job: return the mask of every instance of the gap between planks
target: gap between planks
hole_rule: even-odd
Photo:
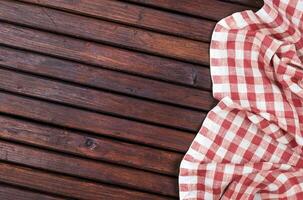
[[[180,106],[184,108],[200,110],[206,105],[205,101],[212,102],[210,92],[203,91],[196,89],[148,79],[109,70],[100,68],[60,59],[31,52],[14,49],[6,47],[0,45],[0,66],[33,75],[76,85],[109,92],[135,97],[140,99],[158,102],[175,106]]]
[[[194,135],[186,132],[162,127],[158,127],[133,121],[122,119],[78,109],[77,108],[69,107],[26,97],[2,91],[0,94],[0,112],[11,115],[13,115],[60,126],[77,130],[81,130],[92,134],[105,136],[139,144],[165,149],[177,151],[186,151],[188,147],[184,144],[190,144]],[[161,137],[161,135],[165,135],[165,137]]]
[[[160,56],[175,59],[182,61],[187,62],[205,65],[209,64],[208,60],[209,55],[208,54],[209,44],[201,42],[183,39],[178,37],[169,36],[127,26],[123,26],[113,23],[78,15],[68,13],[48,8],[11,1],[1,0],[0,14],[1,20],[19,24],[38,29],[49,31],[96,42],[99,42],[110,45]]]
[[[178,197],[177,185],[177,181],[175,177],[170,177],[145,171],[129,168],[123,166],[110,164],[102,162],[98,162],[69,155],[60,154],[44,150],[9,142],[0,140],[0,160],[37,169],[40,169],[46,172],[55,173],[65,175],[72,177],[78,178],[96,183],[115,185],[128,189],[156,194],[160,194],[165,196]],[[31,159],[28,159],[28,155],[32,155]],[[143,179],[140,177],[146,177]]]
[[[83,0],[78,2],[72,3],[63,2],[59,0],[39,0],[39,2],[32,0],[21,0],[19,1],[43,6],[77,14],[79,15],[87,16],[118,23],[130,26],[151,30],[157,32],[200,41],[210,41],[210,38],[215,22],[207,20],[199,19],[198,18],[171,13],[132,4],[123,2],[106,0]]]
[[[0,44],[7,46],[11,46],[15,48],[20,48],[32,51],[40,52],[54,56],[100,67],[119,71],[135,75],[176,83],[186,84],[190,86],[194,85],[202,87],[205,81],[210,81],[209,77],[202,76],[209,71],[208,69],[191,64],[165,58],[130,51],[96,43],[65,36],[37,30],[29,28],[1,22],[0,30],[0,34],[6,40],[0,40]],[[79,49],[83,49],[80,52]]]
[[[82,132],[51,126],[48,124],[39,123],[25,119],[21,119],[6,115],[0,114],[0,120],[2,125],[0,128],[1,135],[0,136],[3,140],[7,140],[48,150],[79,156],[83,158],[88,158],[97,161],[104,161],[109,163],[118,164],[143,170],[172,176],[176,176],[178,173],[178,164],[181,160],[183,154],[166,150],[162,150],[124,142],[115,139],[111,139],[104,137],[96,136]],[[147,165],[142,165],[143,162]]]
[[[162,9],[167,12],[174,12],[172,13],[187,15],[204,19],[215,20],[213,21],[218,21],[236,12],[247,10],[251,10],[255,11],[256,9],[249,6],[240,5],[227,2],[223,1],[214,0],[208,1],[210,0],[193,0],[195,1],[181,0],[177,1],[173,0],[119,0],[119,1],[132,3],[137,5],[141,5],[157,9]]]
[[[89,111],[121,118],[164,127],[193,132],[197,132],[201,125],[202,121],[205,117],[205,113],[192,110],[146,101],[126,96],[117,95],[110,93],[73,85],[51,80],[45,78],[37,77],[8,69],[0,67],[0,89],[30,97],[37,98],[43,100],[57,103]]]
[[[82,180],[78,178],[66,176],[67,175],[56,174],[37,169],[33,169],[5,162],[0,162],[0,178],[2,182],[36,190],[62,196],[75,198],[80,199],[94,200],[95,199],[107,199],[120,200],[118,199],[126,200],[130,199],[139,200],[144,199],[151,200],[155,200],[174,199],[171,198],[153,194],[137,191],[129,190],[115,186],[110,185],[106,184],[97,184],[93,182]],[[35,179],[31,178],[35,176]]]

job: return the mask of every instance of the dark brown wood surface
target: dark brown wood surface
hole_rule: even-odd
[[[150,200],[178,199],[178,169],[182,158],[193,140],[207,113],[216,103],[212,96],[209,63],[209,44],[213,28],[218,20],[235,12],[248,9],[256,10],[262,5],[256,1],[224,1],[212,0],[75,0],[71,1],[59,0],[0,0],[0,200],[57,200],[70,199],[97,200],[101,199]]]

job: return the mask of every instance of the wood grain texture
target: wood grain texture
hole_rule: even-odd
[[[55,104],[31,99],[17,96],[5,93],[0,93],[0,112],[24,117],[66,127],[90,132],[95,134],[117,138],[138,143],[166,149],[174,150],[183,152],[186,151],[189,145],[193,139],[193,135],[183,131],[179,131],[171,129],[154,126],[133,121],[95,113],[75,108]]]
[[[62,200],[66,198],[64,198],[56,197],[39,193],[26,190],[11,186],[1,183],[0,184],[0,199],[3,200],[12,200],[12,198],[15,200]]]
[[[51,171],[61,173],[91,180],[92,181],[99,181],[105,183],[121,186],[134,189],[146,191],[158,194],[173,196],[178,196],[177,183],[176,179],[174,178],[156,174],[123,167],[116,165],[93,161],[69,156],[61,155],[40,149],[32,148],[6,142],[0,141],[0,160],[6,161],[14,163]],[[36,159],[29,159],[28,156],[29,155]],[[144,179],[140,178],[144,176]]]
[[[122,23],[125,24],[160,32],[202,41],[210,41],[210,37],[215,24],[214,22],[206,20],[165,12],[154,9],[134,5],[127,3],[117,1],[105,0],[82,0],[72,1],[50,0],[21,0],[23,1],[46,6],[80,14]]]
[[[199,42],[160,34],[140,29],[100,20],[59,11],[52,9],[20,3],[17,3],[10,0],[0,0],[0,18],[6,21],[13,22],[32,27],[37,27],[44,30],[51,31],[82,38],[119,46],[167,57],[173,58],[190,62],[203,64],[208,45],[207,43]]]
[[[129,97],[77,86],[50,80],[35,77],[3,69],[0,68],[0,89],[43,99],[76,106],[98,112],[114,115],[121,117],[130,118],[146,122],[150,122],[175,128],[192,131],[198,131],[201,125],[202,121],[205,117],[204,113],[157,103],[150,102]],[[211,108],[207,107],[206,110]]]
[[[14,69],[31,73],[59,79],[92,87],[121,93],[137,97],[143,97],[149,99],[171,104],[179,105],[192,108],[201,109],[209,102],[213,101],[211,93],[206,91],[176,85],[159,81],[143,78],[114,71],[104,69],[69,61],[59,59],[24,51],[17,50],[0,46],[0,65]],[[211,89],[211,82],[208,68],[200,68],[205,70],[196,75],[196,83],[199,82],[209,90]],[[191,85],[194,87],[197,85]]]
[[[183,156],[183,154],[155,149],[138,145],[100,137],[89,135],[82,132],[47,126],[44,124],[40,124],[23,120],[13,119],[15,118],[0,115],[0,138],[7,140],[14,141],[19,143],[28,144],[32,146],[41,147],[87,158],[91,158],[95,160],[105,161],[122,165],[159,173],[176,176],[178,173],[179,164]]]
[[[187,84],[191,84],[195,82],[197,74],[202,74],[203,75],[201,71],[202,67],[195,65],[164,58],[149,55],[117,48],[110,46],[95,43],[54,34],[17,26],[5,23],[0,23],[0,44],[3,44],[24,49],[41,52],[59,57],[77,61],[102,67],[130,73],[147,77],[178,83]],[[207,65],[209,62],[208,50],[206,56],[205,54],[204,60]]]
[[[219,20],[232,14],[243,10],[252,9],[251,7],[240,5],[227,3],[222,1],[214,0],[208,1],[210,0],[177,0],[179,1],[173,0],[125,0],[123,1],[137,3],[141,5],[152,6],[152,7],[161,8],[186,14],[200,17],[218,21]]]
[[[0,180],[5,183],[12,184],[45,192],[50,192],[54,194],[61,195],[74,198],[86,200],[106,199],[119,200],[130,200],[128,199],[140,200],[144,199],[149,200],[157,200],[172,199],[167,197],[163,197],[156,195],[124,189],[103,184],[98,184],[88,181],[84,181],[79,179],[61,175],[57,175],[44,172],[37,170],[32,169],[25,167],[21,167],[14,165],[6,163],[0,163]]]

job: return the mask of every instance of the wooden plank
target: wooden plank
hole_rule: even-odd
[[[195,63],[199,63],[203,64],[205,56],[208,54],[208,44],[206,43],[160,34],[140,29],[117,24],[88,17],[68,13],[52,9],[16,2],[9,0],[0,0],[0,19],[7,21],[29,26],[35,28],[43,29],[47,31],[51,31],[81,38],[114,45],[127,48],[133,50],[137,50],[158,55]]]
[[[205,76],[199,71],[203,68],[195,65],[164,58],[148,55],[142,53],[134,52],[113,47],[63,36],[58,35],[35,30],[23,27],[16,26],[5,23],[0,23],[0,44],[2,44],[52,55],[59,57],[82,62],[82,63],[95,65],[101,67],[117,70],[152,78],[183,84],[191,85],[195,82],[197,75]],[[205,58],[205,62],[209,63],[208,54]]]
[[[205,117],[205,113],[162,104],[147,101],[110,93],[82,87],[75,86],[68,84],[41,78],[31,76],[0,68],[0,89],[43,99],[76,106],[94,111],[126,118],[139,120],[145,122],[149,122],[167,126],[170,127],[197,132],[201,125],[202,121]],[[203,109],[211,109],[209,107]]]
[[[12,196],[14,200],[62,200],[65,198],[56,197],[39,193],[26,190],[15,187],[9,186],[5,184],[1,183],[0,184],[0,199],[3,200],[12,200]]]
[[[206,18],[217,21],[236,12],[246,10],[250,10],[251,7],[223,2],[215,0],[210,1],[208,0],[177,0],[179,1],[173,0],[124,0],[126,1],[154,7],[159,8],[163,8],[168,10],[175,11],[189,15],[194,15],[200,17]]]
[[[105,183],[116,185],[157,194],[173,196],[178,197],[177,184],[177,178],[156,174],[135,169],[127,168],[116,165],[92,161],[85,159],[58,154],[43,150],[5,142],[0,140],[0,160],[42,169],[74,176],[91,180],[92,181],[99,181]]]
[[[105,0],[85,0],[69,2],[71,1],[53,0],[20,0],[24,2],[28,2],[72,12],[79,14],[85,15],[117,22],[138,27],[175,35],[202,41],[209,41],[214,27],[215,23],[211,21],[165,12],[154,9],[134,5],[117,1]]]
[[[22,120],[15,119],[10,117],[0,115],[0,138],[17,142],[45,148],[62,152],[103,161],[120,164],[121,165],[133,167],[149,171],[176,176],[178,175],[179,165],[182,159],[183,155],[178,153],[155,149],[138,145],[127,143],[105,138],[88,135],[80,132],[56,128]]]
[[[106,199],[119,200],[127,200],[131,199],[136,200],[140,200],[144,199],[151,200],[158,200],[171,199],[171,198],[140,192],[128,190],[116,187],[109,186],[104,184],[98,184],[91,182],[87,181],[83,181],[77,178],[73,178],[66,176],[56,175],[44,172],[38,170],[34,170],[26,167],[21,167],[14,165],[6,163],[0,163],[0,181],[8,184],[12,184],[45,192],[50,192],[54,194],[61,195],[74,198],[86,200]]]
[[[87,131],[91,133],[118,138],[125,140],[156,147],[166,149],[179,151],[183,152],[186,151],[193,139],[193,135],[183,131],[179,131],[171,129],[154,126],[128,120],[95,113],[78,109],[31,99],[0,92],[0,112],[11,114],[45,122],[62,126],[64,127]]]
[[[193,108],[200,109],[206,106],[208,102],[213,102],[212,94],[209,92],[176,85],[148,79],[108,70],[68,61],[24,51],[20,51],[13,49],[0,46],[0,65],[14,69],[54,78],[58,78],[69,82],[78,83],[96,88],[104,89],[121,93],[138,97],[143,97],[152,100]],[[197,82],[201,82],[207,89],[211,90],[211,83],[209,69],[201,68],[206,70],[197,76]],[[203,78],[202,80],[198,78]]]
[[[209,110],[214,103],[211,93],[197,89],[211,89],[209,69],[197,65],[209,65],[208,45],[199,41],[209,41],[206,37],[209,29],[201,31],[199,22],[205,22],[205,27],[215,22],[149,8],[119,1],[101,0],[83,0],[77,1],[24,0],[24,4],[16,1],[0,0],[0,77],[0,180],[0,192],[2,183],[15,186],[20,190],[30,190],[30,195],[36,192],[71,199],[145,199],[149,200],[174,199],[178,196],[176,176],[182,155],[187,149],[195,136],[193,132],[197,131],[202,120],[201,113],[188,108],[203,110]],[[80,10],[65,8],[63,4],[69,4]],[[195,32],[186,32],[195,28],[200,29]],[[131,21],[138,11],[137,19]],[[101,7],[88,7],[96,4]],[[84,10],[78,4],[83,4]]]

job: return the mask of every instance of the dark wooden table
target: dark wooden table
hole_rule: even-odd
[[[149,200],[178,199],[177,175],[180,162],[201,125],[206,114],[216,103],[211,94],[211,83],[209,71],[209,44],[213,27],[218,20],[234,12],[249,9],[255,10],[261,6],[258,2],[247,0],[231,0],[227,2],[212,0],[129,0],[123,1],[101,0],[0,0],[0,171],[0,200],[105,199]]]

